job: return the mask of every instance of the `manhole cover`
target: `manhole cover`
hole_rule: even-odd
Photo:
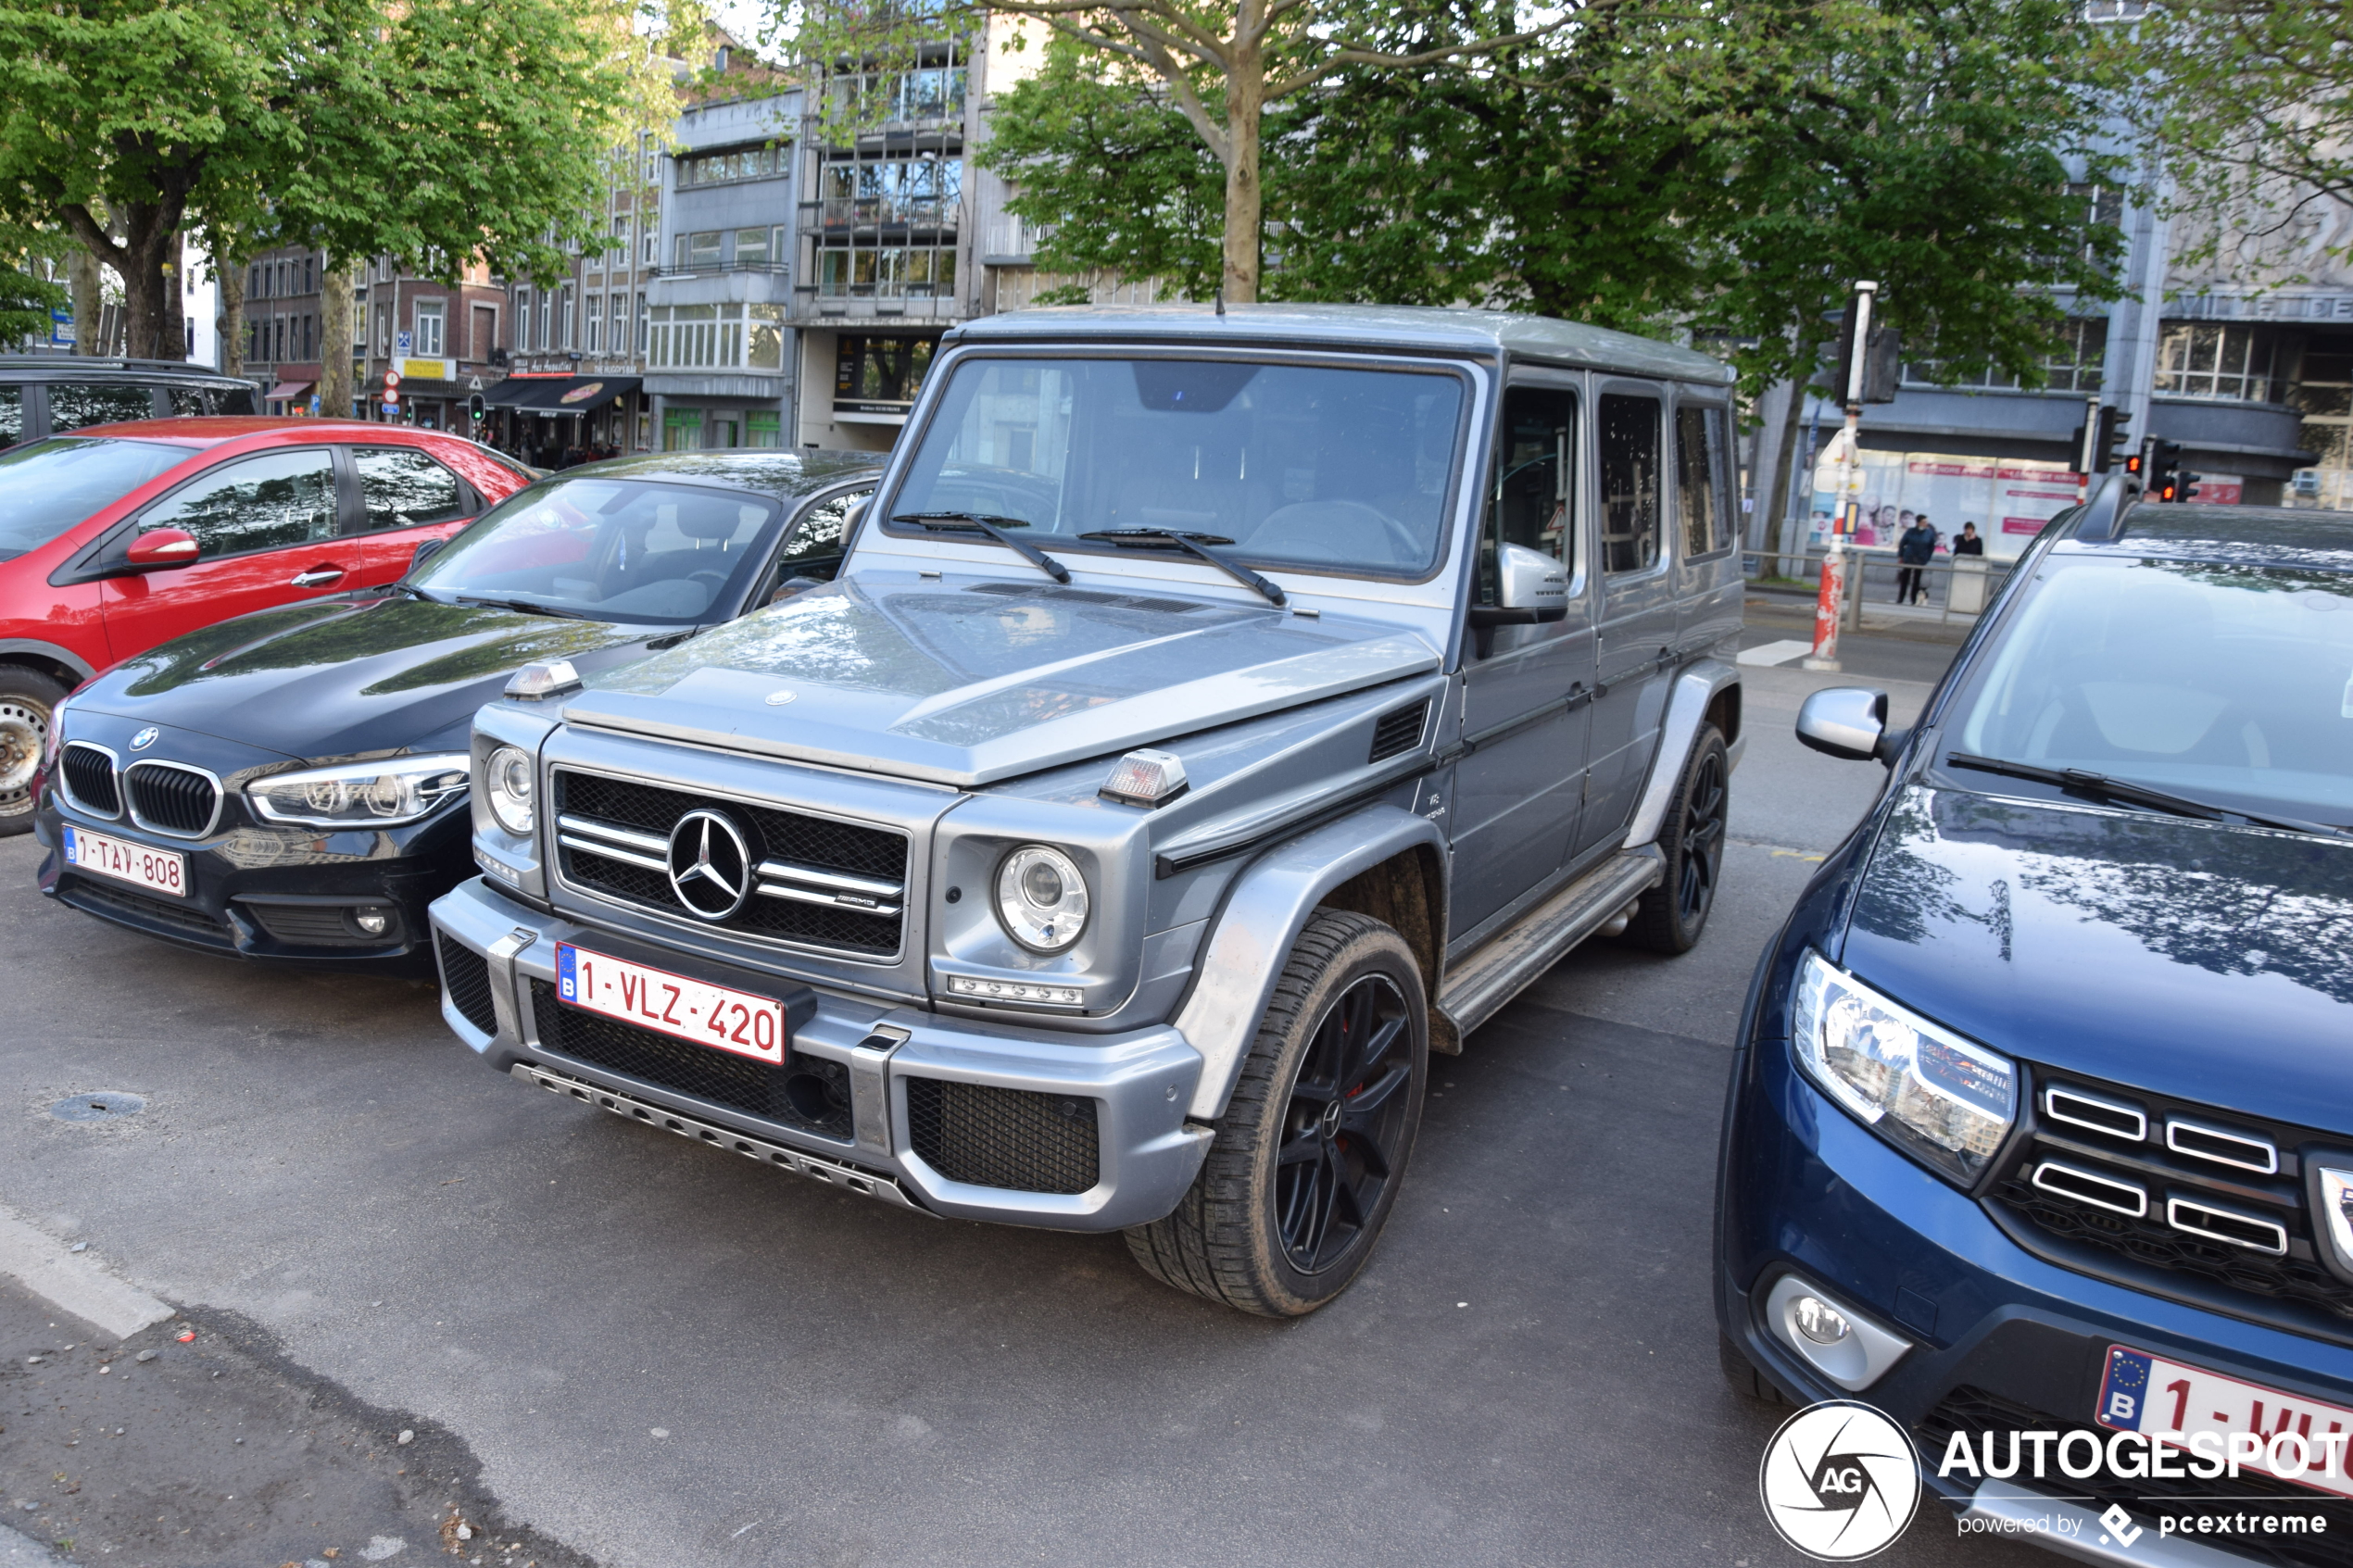
[[[88,1123],[120,1120],[144,1110],[145,1102],[141,1096],[115,1091],[99,1091],[68,1097],[51,1106],[51,1115],[59,1120]]]

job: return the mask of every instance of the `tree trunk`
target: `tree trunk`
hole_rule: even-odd
[[[98,258],[116,271],[125,286],[126,353],[129,357],[185,358],[183,341],[164,341],[168,320],[178,319],[172,299],[180,285],[177,277],[167,273],[166,266],[178,253],[178,228],[185,201],[173,194],[161,203],[126,203],[112,214],[122,231],[120,240],[99,222],[89,207],[74,203],[59,212],[70,232]]]
[[[1777,482],[1768,502],[1763,541],[1772,552],[1771,576],[1787,576],[1784,550],[1789,497],[1794,477],[1793,468],[1801,414],[1806,396],[1806,377],[1793,376],[1777,440],[1779,458],[1776,467]]]
[[[77,244],[68,256],[69,292],[75,326],[75,353],[85,356],[104,355],[107,345],[100,341],[103,294],[98,259],[83,245]]]
[[[1265,82],[1265,59],[1257,48],[1239,45],[1227,74],[1226,132],[1227,146],[1222,282],[1225,299],[1238,303],[1256,302],[1260,286],[1263,191],[1260,183],[1261,124]]]
[[[243,262],[215,255],[210,260],[220,298],[219,329],[220,335],[220,368],[225,375],[243,377],[245,343],[245,270]]]
[[[351,415],[354,391],[352,345],[355,336],[352,317],[356,280],[347,261],[332,257],[321,277],[321,376],[318,386],[321,416],[346,419]]]
[[[175,231],[169,238],[166,252],[164,287],[163,318],[159,335],[162,345],[157,357],[167,359],[185,361],[188,351],[185,309],[187,286],[184,236]]]

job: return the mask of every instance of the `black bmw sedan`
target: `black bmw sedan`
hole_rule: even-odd
[[[568,660],[583,674],[662,648],[829,577],[876,470],[871,455],[769,453],[653,455],[572,470],[522,489],[414,567],[392,591],[305,603],[228,621],[129,659],[82,685],[58,708],[38,790],[42,891],[85,912],[179,945],[237,957],[329,968],[431,973],[427,904],[472,872],[465,799],[471,719],[523,664]]]

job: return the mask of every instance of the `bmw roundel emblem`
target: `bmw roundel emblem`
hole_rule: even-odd
[[[143,750],[152,745],[158,737],[160,733],[158,727],[151,725],[140,730],[131,740],[129,748],[134,751]]]
[[[669,839],[668,874],[674,895],[689,912],[708,922],[720,922],[738,912],[751,890],[753,873],[749,848],[739,829],[724,813],[702,808],[686,813],[674,826]]]
[[[795,700],[797,694],[789,688],[774,690],[764,697],[765,704],[771,706],[781,706],[788,704]]]

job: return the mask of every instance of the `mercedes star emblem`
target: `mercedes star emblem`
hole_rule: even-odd
[[[160,733],[158,727],[151,725],[142,729],[134,734],[130,743],[130,749],[136,751],[144,749],[152,745],[158,737]]]
[[[695,809],[684,815],[671,832],[667,859],[670,883],[682,906],[699,918],[713,922],[727,920],[741,908],[752,885],[751,858],[740,830],[726,815],[712,809]]]

